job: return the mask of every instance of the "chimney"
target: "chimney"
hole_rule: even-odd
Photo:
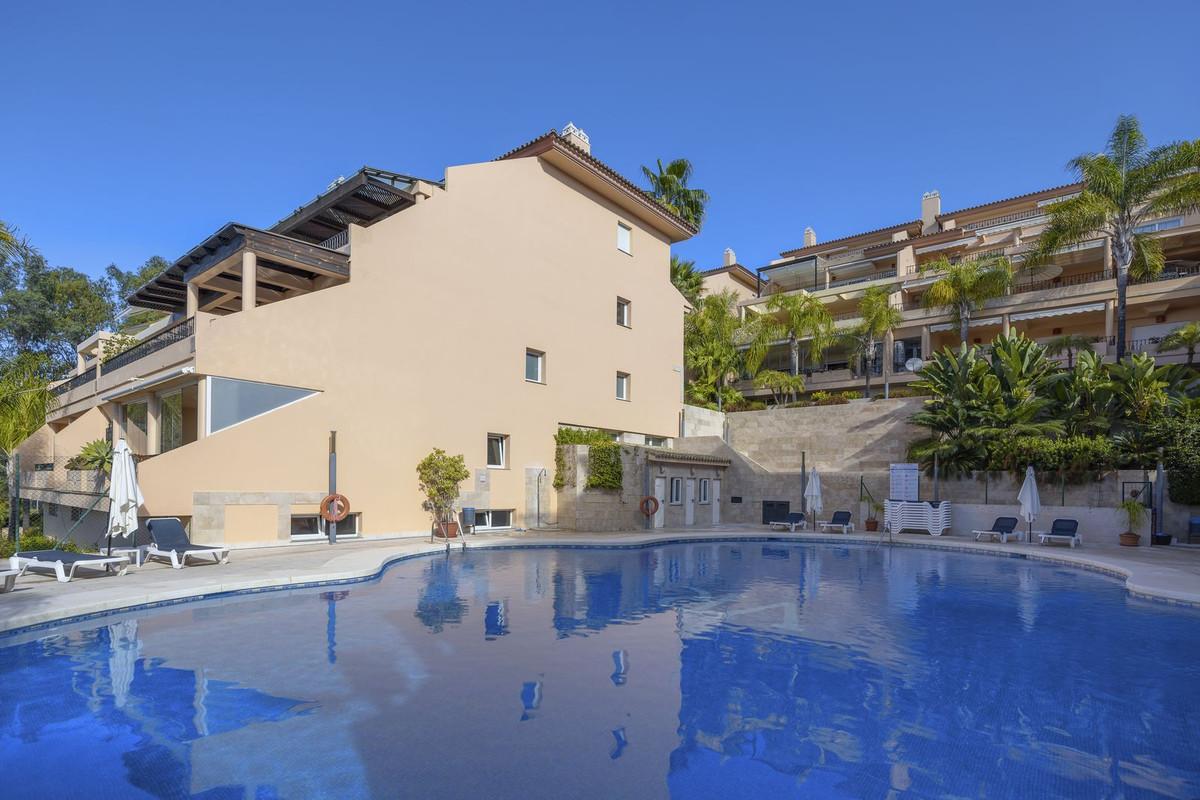
[[[804,231],[803,240],[803,247],[809,247],[817,244],[817,238],[814,229],[811,227],[806,227]]]
[[[934,232],[937,228],[937,222],[936,218],[941,212],[940,193],[936,190],[923,193],[921,204],[922,234]]]
[[[724,251],[724,266],[728,267],[737,263],[736,259],[736,255],[733,249],[727,247]]]
[[[563,139],[585,152],[590,154],[590,140],[586,132],[572,123],[574,122],[568,122],[560,134]]]

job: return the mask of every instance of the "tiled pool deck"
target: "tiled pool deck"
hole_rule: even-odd
[[[27,573],[18,579],[14,592],[0,595],[0,633],[78,617],[231,592],[275,589],[300,585],[359,580],[375,576],[388,561],[445,551],[444,543],[430,544],[427,538],[340,541],[336,546],[313,544],[234,550],[229,564],[196,563],[178,571],[159,561],[132,568],[122,577],[86,572],[68,584],[57,583],[51,575]],[[1172,602],[1200,605],[1200,548],[1168,547],[1125,548],[1087,540],[1082,548],[1011,543],[977,543],[970,537],[905,534],[894,537],[894,546],[939,548],[1003,556],[1036,558],[1101,572],[1125,579],[1127,589],[1134,595]],[[878,543],[880,534],[864,533],[845,535],[770,531],[761,526],[731,526],[666,529],[650,533],[582,534],[546,531],[468,537],[467,548],[526,546],[637,546],[665,541],[730,539]]]

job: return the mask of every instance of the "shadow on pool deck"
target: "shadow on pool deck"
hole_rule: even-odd
[[[229,564],[198,563],[178,571],[159,561],[131,568],[125,576],[102,575],[80,577],[65,585],[48,575],[27,573],[18,580],[14,591],[0,596],[0,632],[77,616],[190,597],[249,589],[371,577],[390,560],[444,551],[444,543],[430,544],[427,538],[391,538],[320,544],[304,544],[234,550]],[[1134,594],[1200,605],[1200,548],[1172,547],[1123,548],[1110,543],[1085,540],[1083,548],[1016,543],[976,543],[971,537],[904,534],[893,537],[900,546],[925,546],[977,552],[1023,555],[1125,575],[1127,588]],[[516,532],[466,537],[468,549],[501,545],[606,544],[633,545],[678,538],[767,537],[797,541],[848,542],[876,546],[880,539],[879,533],[859,532],[851,535],[777,532],[758,525],[728,525],[631,533],[574,533],[549,530]]]

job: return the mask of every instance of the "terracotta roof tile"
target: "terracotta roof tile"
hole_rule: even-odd
[[[1068,193],[1082,189],[1082,183],[1070,183],[1034,191],[977,205],[939,214],[936,219],[940,220],[974,212],[986,208],[1024,199],[1032,198],[1039,195],[1051,196],[1058,193]]]
[[[797,248],[781,252],[780,256],[784,258],[800,255],[819,252],[841,242],[872,235],[897,231],[921,224],[921,220],[913,220],[873,230],[858,233],[818,243],[814,245]]]

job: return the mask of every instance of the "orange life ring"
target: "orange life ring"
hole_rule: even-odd
[[[660,505],[659,500],[653,496],[645,496],[640,503],[640,507],[643,514],[648,517],[651,517],[655,515],[659,509]]]
[[[348,500],[343,494],[328,494],[321,502],[319,507],[321,517],[328,522],[341,522],[350,514],[350,505]]]

